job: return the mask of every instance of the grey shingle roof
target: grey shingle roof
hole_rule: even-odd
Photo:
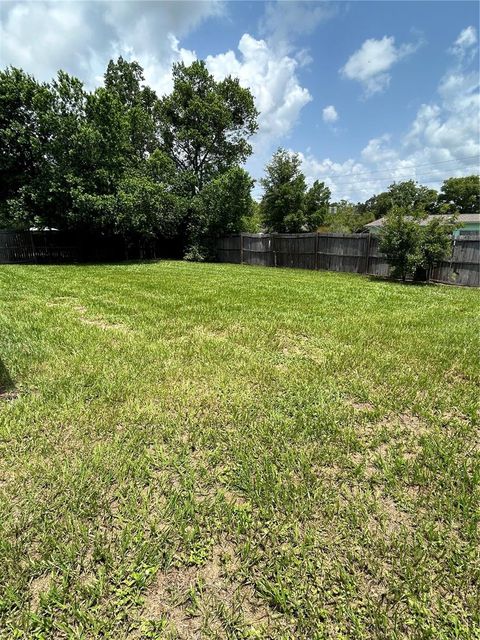
[[[461,214],[457,216],[457,220],[460,224],[469,223],[476,223],[480,224],[480,213],[476,213],[474,214]],[[380,218],[369,223],[365,225],[366,228],[379,227],[383,226],[385,218]],[[450,217],[448,216],[443,216],[429,215],[428,217],[420,222],[420,224],[425,224],[431,220],[439,217],[447,219]]]

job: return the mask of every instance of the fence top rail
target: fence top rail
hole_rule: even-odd
[[[265,233],[257,233],[241,232],[239,235],[243,237],[261,238],[265,238],[270,237],[271,234]]]
[[[367,238],[371,236],[371,234],[367,233],[333,233],[319,232],[317,235],[321,237],[329,237],[348,238],[352,238],[356,239],[360,238],[363,239]]]
[[[264,235],[268,235],[280,238],[290,239],[307,238],[311,238],[317,236],[317,232],[307,232],[303,233],[294,233],[290,234],[284,233],[277,233],[266,234]]]
[[[316,232],[306,232],[290,234],[284,233],[256,233],[242,232],[239,234],[231,234],[226,236],[222,236],[223,238],[230,237],[236,237],[240,236],[250,238],[268,238],[275,237],[289,239],[293,239],[312,238],[317,236],[324,237],[352,238],[357,240],[358,238],[365,239],[372,235],[368,233],[338,233]]]

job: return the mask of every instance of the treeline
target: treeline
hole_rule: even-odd
[[[463,213],[478,213],[480,209],[480,183],[478,175],[448,179],[443,182],[440,192],[422,185],[412,180],[393,183],[386,191],[372,197],[365,202],[354,204],[347,201],[332,202],[330,189],[322,182],[315,181],[311,188],[307,189],[305,176],[301,170],[301,161],[299,155],[279,148],[265,170],[266,176],[260,181],[265,191],[260,206],[260,218],[266,230],[273,232],[295,233],[305,231],[356,232],[362,230],[365,224],[394,212],[402,211],[404,215],[416,216],[440,214],[454,216]]]
[[[330,188],[318,180],[309,188],[298,155],[279,149],[267,165],[261,183],[265,194],[259,204],[250,196],[254,181],[242,166],[251,153],[250,137],[256,132],[258,115],[252,94],[231,76],[217,83],[202,61],[173,65],[173,91],[161,98],[144,83],[143,70],[137,62],[128,62],[121,58],[108,64],[104,77],[104,86],[89,92],[80,80],[61,71],[51,83],[40,83],[20,69],[12,68],[0,71],[0,229],[48,228],[122,236],[142,240],[159,237],[175,239],[187,257],[197,259],[208,258],[216,237],[241,231],[301,232],[318,230],[346,232],[360,231],[366,223],[400,208],[405,214],[478,212],[479,208],[479,176],[446,179],[440,193],[411,181],[392,184],[387,191],[355,205],[345,201],[332,203]]]
[[[252,179],[241,166],[252,151],[248,139],[257,129],[257,113],[251,93],[230,77],[217,83],[200,60],[188,66],[180,63],[173,66],[173,92],[160,98],[144,82],[143,70],[138,63],[120,59],[110,62],[104,76],[104,86],[89,92],[77,78],[60,71],[52,83],[40,83],[20,69],[10,68],[0,72],[0,228],[52,228],[145,238],[157,236],[180,239],[186,253],[199,258],[208,251],[208,239],[217,235],[250,228],[253,213]]]

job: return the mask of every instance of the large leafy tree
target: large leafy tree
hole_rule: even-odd
[[[357,206],[359,213],[364,214],[368,214],[372,216],[372,219],[378,219],[386,216],[392,207],[392,201],[389,192],[383,192],[369,198],[363,203],[358,203]]]
[[[442,216],[436,216],[430,220],[420,231],[421,236],[420,247],[422,257],[420,266],[424,268],[429,280],[431,270],[439,261],[446,260],[451,253],[452,247],[452,234],[456,226],[456,221],[454,217],[446,219]]]
[[[315,231],[321,226],[327,214],[331,191],[324,183],[316,180],[308,190],[305,177],[301,170],[301,161],[299,155],[279,148],[266,168],[264,177],[261,181],[264,191],[260,209],[264,226],[270,231],[282,233],[294,233],[304,231]]]
[[[72,207],[72,192],[90,172],[92,168],[85,153],[84,145],[86,121],[87,94],[80,80],[64,72],[60,71],[49,87],[51,99],[50,107],[42,116],[47,124],[49,138],[44,147],[46,161],[39,183],[36,187],[35,210],[33,211],[35,223],[43,226],[58,227],[70,226]]]
[[[257,112],[251,92],[247,89],[241,87],[238,80],[229,76],[220,82],[215,81],[203,61],[196,61],[187,67],[183,62],[173,65],[173,92],[159,100],[157,108],[157,131],[162,149],[173,159],[179,171],[188,174],[185,184],[189,184],[193,195],[199,193],[208,182],[234,165],[244,162],[251,152],[251,146],[248,141],[257,129]]]
[[[302,231],[306,222],[304,207],[306,184],[305,177],[301,170],[301,161],[299,155],[290,153],[284,149],[279,148],[265,169],[265,176],[260,180],[264,190],[263,198],[261,202],[261,210],[263,222],[267,230],[280,233],[297,232]]]
[[[48,121],[49,139],[43,150],[47,160],[41,179],[35,189],[35,208],[32,212],[34,225],[76,230],[112,230],[112,216],[107,205],[108,197],[115,195],[120,181],[131,168],[127,118],[116,95],[103,88],[98,89],[92,93],[87,93],[77,79],[60,72],[57,79],[49,87],[52,100],[50,110],[43,117]],[[88,208],[86,202],[95,202],[97,206]]]
[[[438,194],[435,190],[419,184],[413,180],[406,181],[393,183],[389,188],[387,192],[391,202],[391,206],[403,208],[411,212],[429,212],[435,203]]]
[[[330,189],[322,182],[316,180],[313,184],[307,191],[304,198],[304,204],[305,224],[307,231],[315,231],[323,224],[328,211],[329,202],[331,193]]]
[[[375,220],[385,216],[395,207],[399,207],[410,212],[433,212],[437,196],[437,192],[434,190],[419,184],[413,180],[406,180],[408,181],[395,182],[390,185],[387,191],[381,193],[373,196],[364,203],[358,205],[360,212],[372,214]]]
[[[445,212],[464,214],[480,212],[480,178],[477,174],[464,177],[453,177],[444,181],[441,188],[441,192],[438,196],[438,203],[440,212]]]
[[[129,160],[132,161],[144,159],[158,147],[156,136],[155,112],[158,101],[156,94],[150,87],[144,85],[144,76],[142,68],[137,61],[128,62],[120,56],[116,61],[110,60],[104,76],[105,89],[110,93],[115,95],[122,107],[126,120],[130,150]]]
[[[0,72],[0,226],[22,227],[28,224],[28,211],[33,205],[34,192],[46,163],[45,148],[50,136],[44,114],[50,109],[51,95],[47,85],[38,83],[34,78],[21,70],[13,67]]]
[[[185,246],[211,236],[241,230],[244,219],[249,220],[252,203],[250,194],[252,179],[239,166],[252,150],[248,140],[257,128],[257,114],[251,93],[231,77],[217,83],[202,62],[175,65],[173,94],[159,101],[154,91],[145,85],[141,65],[119,58],[109,63],[104,78],[104,86],[88,93],[79,80],[61,71],[50,84],[40,84],[20,70],[10,69],[0,73],[0,225],[5,226],[37,226],[76,230],[90,230],[148,238],[156,235],[180,237]]]
[[[81,143],[81,130],[85,126],[87,95],[80,80],[60,71],[52,84],[38,86],[35,97],[28,111],[28,117],[31,124],[29,143],[26,136],[22,143],[25,152],[30,145],[30,152],[26,152],[30,159],[30,168],[23,167],[20,158],[10,152],[9,157],[15,168],[23,177],[24,183],[17,186],[16,191],[4,200],[4,218],[8,226],[27,226],[68,227],[68,218],[72,210],[72,191],[81,181],[81,177],[89,172],[91,168],[83,151]],[[23,92],[26,80],[32,88],[32,81],[22,73],[15,71],[6,81],[5,77],[0,79],[0,92],[9,84],[18,92]],[[14,129],[21,125],[24,110],[20,108],[18,112],[10,112]],[[6,128],[0,127],[2,137],[6,132]]]

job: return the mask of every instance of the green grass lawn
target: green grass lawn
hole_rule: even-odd
[[[0,403],[0,635],[6,638],[238,638],[311,639],[480,638],[478,335],[479,291],[435,286],[408,286],[347,274],[220,265],[165,262],[103,266],[0,266],[0,346],[2,386]]]

